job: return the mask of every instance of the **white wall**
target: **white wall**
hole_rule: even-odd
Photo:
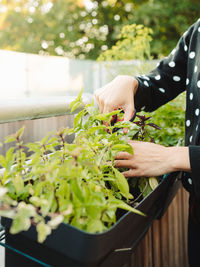
[[[86,64],[78,68],[76,67],[78,62],[70,60],[68,58],[52,56],[43,56],[0,50],[0,98],[15,98],[23,96],[40,96],[65,95],[69,92],[76,94],[83,87],[84,81],[84,72],[87,68]],[[75,64],[76,66],[72,66]]]
[[[109,81],[118,74],[126,74],[135,75],[142,72],[146,72],[152,68],[155,64],[155,62],[145,62],[145,65],[139,61],[122,61],[103,63],[87,60],[83,60],[69,59],[64,57],[52,56],[44,56],[8,51],[4,50],[0,50],[0,98],[15,99],[24,96],[38,96],[36,97],[45,96],[64,96],[67,94],[76,95],[84,87],[84,92],[93,93],[95,89],[100,87]]]

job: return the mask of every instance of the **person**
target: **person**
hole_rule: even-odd
[[[94,93],[99,108],[102,113],[110,112],[119,108],[124,110],[124,121],[130,120],[134,113],[135,108],[137,111],[144,110],[149,112],[154,110],[173,99],[186,89],[185,137],[185,147],[166,147],[152,143],[137,141],[129,141],[134,150],[134,155],[125,152],[121,152],[117,155],[115,163],[116,167],[125,167],[129,169],[123,173],[125,177],[157,176],[176,171],[183,171],[182,181],[183,185],[190,193],[189,204],[188,239],[188,254],[190,267],[195,267],[200,266],[198,254],[200,250],[200,152],[200,18],[183,34],[177,45],[168,56],[160,61],[156,68],[147,75],[134,77],[126,75],[120,75]]]

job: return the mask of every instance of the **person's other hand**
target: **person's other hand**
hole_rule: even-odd
[[[156,144],[147,142],[135,141],[130,141],[134,151],[134,154],[132,155],[126,152],[120,152],[116,157],[115,163],[115,167],[129,168],[129,170],[123,173],[125,177],[142,177],[147,176],[147,177],[163,175],[175,171],[190,171],[191,167],[190,168],[189,152],[188,147],[165,147],[161,145]]]
[[[133,116],[134,112],[134,96],[137,90],[138,86],[138,82],[134,77],[126,75],[122,75],[118,76],[113,80],[112,81],[101,88],[95,91],[94,95],[96,99],[100,112],[103,113],[111,112],[114,110],[118,109],[122,109],[124,112],[124,119],[125,121],[129,121]]]

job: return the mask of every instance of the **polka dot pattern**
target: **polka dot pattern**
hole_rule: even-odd
[[[189,83],[189,79],[187,77],[186,81],[186,85],[190,84]]]
[[[142,75],[143,78],[149,81],[150,81],[150,78],[148,76]]]
[[[149,84],[145,79],[144,84],[145,86],[149,87]]]
[[[178,82],[182,79],[178,76],[173,76],[173,80],[177,82]]]
[[[195,111],[195,115],[198,116],[199,116],[199,111],[200,111],[198,107]]]
[[[165,93],[165,89],[163,88],[159,88],[159,91],[163,93]]]
[[[176,66],[174,65],[176,65],[174,61],[170,61],[172,62],[169,62],[169,66],[172,68]]]
[[[195,52],[193,51],[191,51],[189,55],[190,60],[191,59],[194,59],[195,57]]]
[[[188,49],[187,45],[184,45],[184,50],[186,53]]]
[[[193,93],[190,93],[189,98],[191,100],[193,100]]]
[[[186,126],[189,127],[191,123],[190,120],[187,120],[186,122]]]
[[[194,69],[194,73],[198,72],[197,71],[197,65],[195,65]]]
[[[156,75],[155,78],[156,80],[160,80],[161,78],[161,76],[160,75]]]

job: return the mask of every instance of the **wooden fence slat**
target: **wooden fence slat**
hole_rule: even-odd
[[[161,244],[160,248],[161,252],[161,256],[162,266],[164,267],[168,267],[169,248],[168,235],[168,213],[165,213],[164,217],[163,215],[162,224],[160,221],[161,231],[160,240]]]
[[[187,235],[188,197],[188,193],[182,188],[181,188],[174,199],[166,212],[160,220],[153,223],[148,232],[137,248],[133,256],[133,262],[132,267],[188,267],[187,248]],[[142,259],[142,255],[143,257],[143,262]]]
[[[161,258],[160,241],[160,233],[161,235],[160,228],[160,223],[159,221],[155,221],[153,225],[153,253],[154,265],[152,266],[157,267],[162,267]]]

